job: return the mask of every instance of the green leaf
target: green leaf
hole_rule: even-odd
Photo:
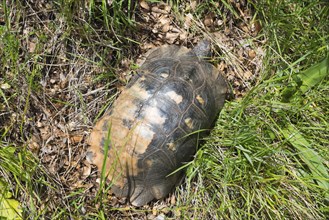
[[[299,154],[298,154],[302,160],[309,168],[313,175],[313,177],[316,181],[318,185],[327,191],[326,196],[328,200],[329,198],[329,176],[326,168],[324,164],[325,160],[320,156],[317,153],[317,152],[307,146],[310,146],[309,142],[307,141],[297,129],[290,124],[291,125],[288,125],[286,129],[282,130],[284,137],[298,150]]]
[[[20,207],[20,203],[17,200],[13,199],[7,199],[4,198],[0,199],[0,218],[4,217],[5,218],[9,220],[10,219],[17,220],[22,219],[21,215],[22,211]]]
[[[306,70],[293,76],[293,80],[290,85],[286,85],[288,86],[283,90],[281,95],[282,97],[282,101],[285,102],[289,102],[289,101],[292,97],[296,97],[296,95],[300,95],[303,94],[313,87],[321,82],[328,74],[329,76],[329,56],[321,62],[315,65],[314,65]]]
[[[300,88],[301,92],[304,93],[309,89],[314,86],[321,82],[329,73],[329,55],[328,57],[321,62],[322,63],[317,64],[298,74],[299,79],[302,81],[302,84]]]
[[[4,219],[3,218],[10,220],[18,220],[22,219],[21,214],[22,214],[22,210],[20,206],[20,204],[17,200],[9,198],[13,195],[6,189],[5,183],[0,179],[0,219]]]

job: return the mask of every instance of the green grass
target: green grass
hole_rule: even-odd
[[[54,72],[66,74],[71,69],[65,69],[71,61],[75,67],[84,70],[84,72],[97,70],[98,74],[94,77],[95,86],[102,82],[102,86],[109,88],[105,94],[113,95],[115,91],[111,87],[115,78],[114,72],[119,63],[122,51],[131,44],[122,35],[120,41],[116,38],[119,34],[112,31],[109,36],[107,31],[97,29],[97,25],[101,25],[104,20],[93,17],[96,21],[89,23],[83,19],[85,11],[80,9],[80,5],[75,1],[56,2],[49,6],[18,2],[11,2],[1,1],[0,12],[0,180],[5,183],[0,186],[0,197],[1,205],[7,205],[6,201],[19,201],[20,211],[24,219],[38,219],[43,218],[62,219],[68,216],[77,216],[82,215],[81,208],[85,203],[85,190],[78,189],[70,190],[68,186],[62,184],[58,174],[50,171],[39,162],[44,159],[38,148],[32,155],[31,141],[37,133],[36,123],[38,112],[42,112],[47,121],[64,119],[56,117],[61,112],[56,112],[55,117],[51,114],[52,106],[58,105],[62,109],[81,109],[84,120],[90,120],[86,112],[86,98],[82,96],[80,82],[73,91],[65,92],[72,94],[73,99],[66,99],[55,94],[52,98],[44,95],[49,88],[49,84],[44,85]],[[76,76],[72,75],[67,78],[71,84],[71,78],[82,79],[83,73]],[[44,140],[37,139],[35,143],[47,146]],[[103,13],[103,16],[115,19],[112,15]],[[39,102],[41,96],[48,102],[44,103]],[[89,10],[94,10],[100,6],[96,4]],[[2,209],[0,219],[6,216]],[[38,13],[38,6],[42,8],[43,13]],[[121,25],[114,22],[110,25]],[[123,13],[123,11],[116,11],[116,13]],[[125,19],[122,14],[120,19]],[[14,215],[10,214],[9,219]],[[24,24],[26,29],[22,29]],[[67,120],[70,116],[65,116]]]
[[[328,19],[328,3],[321,1],[259,1],[255,6],[263,27],[263,34],[267,41],[267,53],[263,67],[265,71],[262,74],[263,80],[257,85],[242,99],[228,103],[223,110],[215,128],[204,146],[200,149],[188,170],[188,178],[187,185],[178,193],[182,216],[189,218],[201,218],[206,215],[210,218],[228,219],[324,219],[328,214],[329,184],[328,165],[329,151],[328,132],[329,86],[328,82],[329,68],[328,46],[329,38],[329,25],[323,21]],[[191,194],[186,195],[186,187]]]
[[[260,22],[262,29],[257,37],[248,39],[251,43],[261,41],[265,53],[258,82],[242,98],[228,102],[222,111],[215,127],[187,168],[186,181],[175,191],[176,203],[166,208],[174,219],[325,219],[329,214],[329,178],[328,174],[329,148],[329,85],[328,81],[329,47],[328,2],[320,0],[289,0],[281,1],[259,0],[246,3],[254,10],[254,19]],[[107,1],[90,1],[85,5],[78,1],[56,1],[48,7],[2,0],[0,8],[0,204],[0,209],[9,201],[15,204],[19,202],[24,219],[56,219],[73,218],[102,219],[138,216],[138,213],[150,213],[152,208],[140,209],[116,207],[111,206],[111,201],[107,196],[108,186],[104,185],[104,190],[92,191],[87,185],[96,183],[86,178],[82,187],[72,187],[75,182],[69,180],[71,175],[79,173],[85,156],[74,157],[85,150],[85,144],[55,149],[56,154],[34,151],[31,141],[47,121],[55,138],[36,141],[47,143],[41,146],[61,146],[67,136],[56,136],[57,126],[73,122],[80,125],[74,128],[81,133],[88,131],[89,127],[112,102],[116,93],[114,83],[124,83],[117,74],[123,59],[136,59],[140,53],[137,49],[140,20],[136,15],[136,6],[133,1],[114,1],[109,6]],[[238,9],[228,1],[220,1],[220,8],[214,8],[215,1],[202,1],[192,13],[201,20],[209,7],[226,23],[231,16],[236,23],[244,21]],[[67,83],[71,85],[51,94],[52,85],[48,79],[62,80],[55,73],[69,74]],[[76,165],[64,165],[60,168],[44,166],[52,159],[67,161],[67,155],[72,155],[71,161],[78,161]],[[179,20],[184,19],[184,9],[179,5],[188,5],[187,1],[170,1]],[[230,51],[222,51],[221,58],[227,62],[238,63],[229,56]],[[201,35],[205,30],[200,27],[191,26],[191,33]],[[22,28],[24,23],[29,28],[26,33]]]
[[[179,194],[182,200],[181,206],[187,206],[184,215],[188,215],[193,207],[206,211],[200,214],[197,209],[192,216],[215,215],[219,218],[230,219],[262,218],[267,219],[302,219],[323,218],[327,209],[329,186],[328,164],[326,163],[329,155],[328,144],[328,98],[329,86],[326,81],[307,92],[307,96],[296,95],[292,101],[283,103],[281,93],[277,90],[284,89],[281,79],[274,76],[258,85],[244,98],[236,102],[230,102],[223,111],[215,129],[205,145],[200,150],[188,170],[188,179],[187,188],[191,187],[193,192],[185,198],[186,191],[182,190]],[[328,77],[328,60],[326,60],[326,77]]]

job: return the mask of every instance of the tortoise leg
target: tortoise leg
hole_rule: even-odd
[[[148,203],[154,199],[155,198],[150,189],[148,189],[143,186],[137,186],[132,194],[130,198],[130,203],[135,206],[138,206],[136,207],[142,206]]]
[[[148,184],[151,186],[146,186],[143,184],[138,184],[136,185],[131,193],[130,200],[131,204],[135,206],[142,206],[148,203],[154,199],[158,200],[163,198],[167,196],[172,190],[176,185],[177,181],[181,176],[179,172],[177,173],[172,175],[164,178],[160,180],[153,184]]]

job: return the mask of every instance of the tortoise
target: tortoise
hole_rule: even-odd
[[[180,167],[185,163],[192,160],[197,148],[197,141],[199,137],[199,131],[210,128],[224,104],[228,91],[228,86],[223,77],[215,67],[202,58],[210,55],[210,44],[209,40],[203,40],[193,49],[172,45],[168,45],[156,48],[150,53],[135,75],[115,101],[112,108],[97,122],[91,133],[89,141],[89,159],[101,171],[104,163],[107,176],[112,185],[110,190],[118,197],[127,197],[131,204],[135,206],[142,206],[155,199],[161,199],[165,197],[181,182],[184,172]]]

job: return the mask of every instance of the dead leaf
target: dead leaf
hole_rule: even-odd
[[[61,89],[63,89],[67,87],[68,83],[68,78],[62,73],[60,73],[60,84],[59,84]]]
[[[164,9],[165,11],[169,13],[171,10],[171,6],[167,4],[165,4]]]
[[[243,75],[244,79],[248,80],[249,79],[252,77],[252,72],[248,70],[244,72]]]
[[[205,26],[209,27],[213,26],[215,17],[215,15],[212,11],[211,13],[208,13],[205,17],[203,22]]]
[[[243,25],[241,28],[244,32],[249,33],[249,29],[247,25]]]
[[[259,33],[262,28],[262,27],[259,21],[255,20],[257,21],[253,21],[251,24],[251,27],[250,28],[252,32],[252,35],[255,36]]]
[[[178,33],[173,33],[167,32],[169,33],[166,33],[165,37],[167,42],[171,44],[173,44],[177,38],[178,38],[180,34]]]
[[[256,52],[255,51],[251,49],[252,50],[249,50],[248,54],[249,58],[254,59],[256,56]]]
[[[193,0],[192,2],[191,0],[189,7],[190,5],[190,8],[194,11],[195,10],[197,5],[197,1]]]
[[[208,27],[212,26],[213,24],[213,19],[211,18],[207,18],[207,16],[204,20],[204,25]]]
[[[150,8],[148,4],[145,0],[141,0],[140,2],[140,6],[144,9],[147,10],[151,9]]]
[[[221,72],[225,70],[224,69],[228,66],[222,61],[217,65],[217,70],[218,68]]]
[[[173,27],[172,30],[172,32],[177,33],[181,33],[181,30],[175,27]]]
[[[183,32],[179,35],[179,39],[182,41],[185,41],[186,40],[188,36],[188,32],[185,31]]]
[[[88,166],[87,163],[85,163],[86,167],[85,165],[82,169],[82,176],[83,178],[87,178],[91,173],[91,166],[88,162]]]
[[[193,15],[190,13],[188,13],[185,17],[184,27],[185,29],[189,29],[192,23],[193,19]]]
[[[29,52],[32,53],[35,51],[36,47],[36,43],[30,41],[29,44]]]
[[[40,139],[38,136],[34,135],[33,135],[31,139],[29,140],[28,145],[29,148],[32,152],[37,154],[39,152],[40,148],[40,144],[39,144],[41,140]]]
[[[170,30],[170,24],[168,23],[166,24],[162,27],[162,32],[166,33],[167,32]]]
[[[80,180],[72,184],[70,188],[72,189],[81,188],[85,188],[85,183],[84,185],[83,180]]]
[[[168,18],[167,14],[166,16],[161,16],[159,19],[159,23],[163,25],[168,24],[172,23],[170,22],[172,21]]]
[[[160,7],[155,6],[153,7],[152,7],[151,11],[155,13],[162,14],[168,14],[168,12],[159,8]]]
[[[76,144],[82,142],[83,138],[83,135],[73,135],[75,136],[71,136],[70,139],[70,140],[72,144]]]
[[[153,206],[152,213],[155,217],[157,214],[157,209],[154,207]]]
[[[47,141],[51,135],[49,127],[42,127],[41,129],[40,127],[40,132],[42,140]]]
[[[175,205],[176,203],[176,198],[174,194],[171,196],[170,203],[171,205]]]
[[[4,83],[2,84],[1,84],[0,88],[4,90],[11,88],[11,87],[8,83]]]
[[[155,47],[156,46],[152,43],[146,43],[142,45],[142,49],[146,51],[147,50],[149,50]]]

